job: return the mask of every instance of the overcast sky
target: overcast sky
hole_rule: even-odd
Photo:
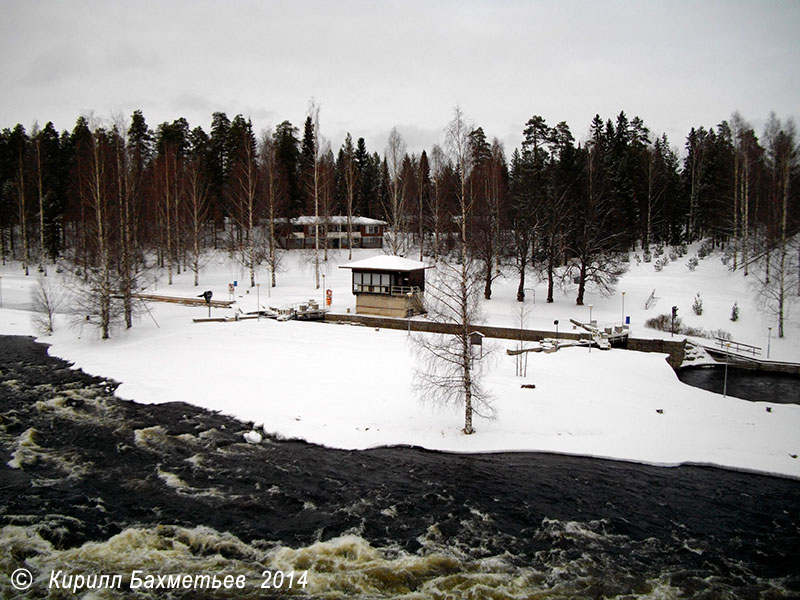
[[[800,1],[601,1],[443,0],[382,2],[378,0],[313,2],[237,0],[73,1],[0,0],[0,127],[53,121],[58,129],[72,129],[77,117],[90,111],[103,118],[142,109],[150,126],[182,116],[208,130],[214,110],[251,117],[257,131],[287,120],[301,128],[312,96],[319,103],[322,133],[337,150],[347,131],[366,138],[368,150],[383,152],[388,131],[395,125],[414,152],[438,143],[456,105],[491,138],[500,137],[509,153],[519,144],[524,123],[536,113],[553,125],[565,119],[578,140],[585,138],[592,116],[639,115],[654,134],[667,133],[673,146],[682,147],[690,126],[714,126],[737,110],[760,131],[770,110],[781,118],[800,117]]]

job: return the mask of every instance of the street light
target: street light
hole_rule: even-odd
[[[325,289],[326,291],[325,282],[325,278],[326,276],[323,272],[322,277],[323,282],[322,289],[322,299],[321,306],[324,307],[325,305]]]
[[[554,322],[553,322],[556,328],[556,346],[559,338],[558,335],[558,330],[559,320],[554,320]]]
[[[593,306],[592,304],[589,304],[590,319],[589,322],[590,326],[593,326],[592,312]]]
[[[771,336],[772,326],[768,327],[768,341],[767,358],[771,357],[770,356]],[[0,308],[2,308],[1,297],[0,299]]]
[[[256,283],[257,293],[257,320],[260,321],[260,283]]]
[[[621,323],[624,328],[625,322],[625,312],[624,308],[625,302],[625,296],[626,292],[622,290],[622,316]]]

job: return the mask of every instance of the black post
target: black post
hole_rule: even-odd
[[[672,314],[671,333],[671,337],[674,337],[675,325],[675,321],[677,316],[678,308],[677,306],[672,306]]]
[[[213,292],[209,290],[207,290],[202,294],[198,296],[204,298],[208,306],[209,318],[211,318],[211,304],[210,304],[212,296],[213,296]]]

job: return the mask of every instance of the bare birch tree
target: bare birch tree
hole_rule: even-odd
[[[256,141],[252,131],[252,125],[250,121],[245,122],[241,116],[237,116],[231,126],[232,135],[237,135],[238,139],[234,140],[236,148],[233,158],[232,171],[232,196],[234,207],[233,215],[241,235],[241,263],[248,269],[251,288],[255,286],[255,270],[262,259],[260,246],[257,242],[256,220],[260,213],[259,204],[257,154]]]
[[[261,170],[266,198],[266,206],[267,230],[266,234],[267,254],[267,262],[270,273],[270,287],[276,287],[276,272],[279,261],[279,254],[277,246],[276,219],[282,205],[283,207],[286,190],[282,185],[282,179],[277,159],[277,146],[274,136],[268,132],[263,132],[260,150]]]
[[[67,293],[67,288],[58,283],[40,276],[36,284],[31,293],[31,306],[32,312],[31,319],[34,326],[41,334],[49,336],[55,331],[55,315],[65,301]]]
[[[343,162],[342,166],[345,186],[346,222],[348,246],[348,260],[352,260],[352,253],[353,237],[352,222],[354,207],[358,185],[358,167],[355,157],[355,150],[350,133],[348,131],[344,144],[342,156]]]
[[[415,342],[420,350],[420,366],[417,371],[416,391],[423,400],[443,405],[464,406],[464,434],[474,434],[473,414],[489,418],[493,415],[490,396],[481,385],[484,361],[490,353],[484,352],[478,356],[474,355],[471,341],[472,327],[480,321],[479,296],[481,285],[481,273],[478,262],[469,253],[468,222],[472,209],[472,199],[468,192],[467,182],[472,166],[469,136],[471,129],[465,120],[460,107],[456,107],[454,117],[445,131],[446,143],[452,161],[456,166],[459,178],[458,197],[460,235],[459,240],[459,259],[454,265],[445,260],[438,264],[436,277],[426,287],[428,316],[434,321],[455,324],[457,329],[454,334],[418,336]]]
[[[765,135],[767,160],[773,173],[770,192],[772,208],[771,215],[777,226],[774,238],[766,241],[767,250],[760,262],[760,268],[756,276],[756,294],[761,308],[777,326],[778,337],[783,338],[785,334],[785,322],[795,297],[791,290],[800,285],[800,257],[791,251],[792,245],[790,234],[790,197],[792,180],[797,168],[798,154],[794,124],[791,120],[782,125],[773,113],[768,121]]]
[[[385,217],[388,223],[390,250],[392,255],[399,255],[402,250],[402,239],[405,221],[405,206],[402,181],[402,175],[403,161],[406,154],[406,144],[395,126],[390,133],[387,143],[385,158],[389,173],[389,193],[386,199],[384,209]]]
[[[30,244],[28,234],[26,186],[26,163],[25,159],[27,140],[24,131],[19,126],[18,129],[22,131],[18,141],[18,147],[16,148],[14,181],[17,194],[18,213],[23,249],[23,267],[27,277],[30,273],[29,269],[30,255]],[[14,133],[18,133],[16,128]]]
[[[320,261],[319,257],[320,233],[320,215],[319,217],[321,176],[320,169],[321,147],[320,132],[320,118],[319,120],[320,107],[313,98],[309,104],[309,117],[311,118],[313,129],[313,160],[314,158],[312,184],[313,188],[314,212],[314,230],[315,234],[314,259],[315,285],[316,290],[320,288]]]
[[[84,229],[89,258],[89,262],[81,284],[76,286],[75,305],[75,321],[81,324],[88,322],[98,328],[102,339],[109,339],[112,326],[121,314],[115,295],[116,284],[112,268],[114,225],[112,195],[114,184],[110,171],[113,163],[112,150],[108,132],[101,128],[96,128],[84,142],[79,150],[78,160],[84,163],[85,168],[81,169],[80,196],[85,208],[86,223]]]
[[[186,161],[184,177],[184,196],[186,204],[187,227],[190,239],[189,247],[189,260],[194,279],[194,286],[199,286],[199,278],[202,236],[209,212],[208,184],[203,172],[201,157],[193,157]]]
[[[439,254],[441,250],[440,246],[441,242],[440,237],[442,233],[444,215],[443,215],[445,203],[444,198],[447,186],[445,181],[446,175],[447,159],[440,145],[437,144],[432,147],[431,156],[432,191],[429,196],[428,209],[431,221],[431,226],[433,237],[433,246],[432,253],[434,261],[438,260]]]
[[[32,134],[34,156],[35,180],[38,198],[39,218],[39,270],[45,277],[47,274],[45,261],[44,216],[45,191],[43,181],[42,137],[37,122],[34,126]]]
[[[437,323],[456,324],[458,332],[451,334],[417,333],[412,339],[417,352],[418,364],[415,373],[414,391],[423,402],[444,407],[464,407],[464,434],[474,434],[473,415],[491,419],[494,415],[492,397],[481,383],[492,350],[484,346],[482,350],[474,349],[471,343],[472,327],[481,320],[479,299],[482,285],[482,275],[476,261],[470,261],[466,264],[454,264],[448,261],[439,261],[435,276],[426,283],[426,306],[429,320]]]

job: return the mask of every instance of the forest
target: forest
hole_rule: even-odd
[[[593,118],[586,141],[577,143],[566,121],[551,126],[540,115],[531,117],[524,128],[522,145],[509,154],[497,139],[490,141],[481,126],[467,123],[458,108],[454,120],[463,136],[444,135],[442,143],[418,154],[408,152],[401,134],[393,128],[384,150],[369,150],[365,138],[348,135],[337,151],[319,133],[319,107],[312,104],[301,130],[288,121],[258,135],[247,117],[214,112],[208,132],[182,118],[150,127],[141,111],[106,122],[81,115],[71,131],[58,132],[51,122],[28,131],[19,124],[0,133],[0,244],[3,262],[18,261],[25,273],[46,275],[48,268],[68,269],[87,285],[85,313],[95,315],[105,338],[115,312],[128,328],[133,324],[133,294],[142,287],[142,274],[154,266],[164,268],[168,285],[181,270],[192,270],[198,286],[204,255],[213,248],[231,252],[249,271],[252,286],[256,269],[265,263],[275,286],[282,252],[279,228],[300,215],[316,216],[321,229],[331,215],[372,217],[386,221],[384,251],[436,261],[459,247],[480,267],[483,295],[489,299],[501,266],[512,266],[519,279],[518,300],[524,300],[526,275],[547,280],[547,302],[565,278],[578,284],[576,303],[582,304],[587,284],[611,290],[634,250],[641,261],[657,261],[665,245],[678,248],[705,239],[707,248],[724,249],[729,266],[764,279],[764,289],[782,322],[787,296],[800,294],[798,230],[798,142],[793,122],[770,115],[760,136],[739,113],[713,127],[698,126],[688,132],[680,155],[665,135],[654,135],[639,117]]]

